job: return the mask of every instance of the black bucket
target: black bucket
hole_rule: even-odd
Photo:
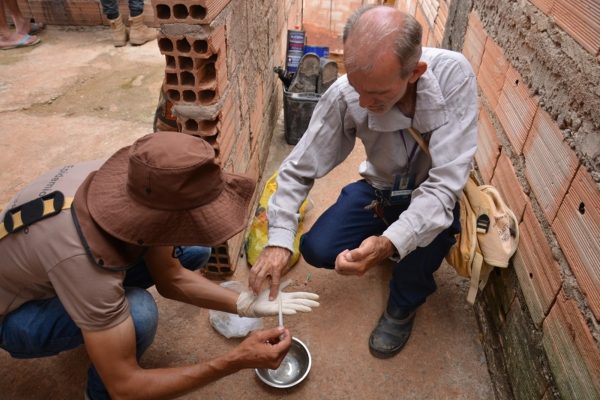
[[[314,108],[322,95],[315,93],[291,93],[284,89],[284,118],[285,138],[287,143],[291,145],[296,145],[308,127]]]

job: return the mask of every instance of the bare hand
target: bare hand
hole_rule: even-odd
[[[356,275],[361,276],[372,267],[389,257],[394,253],[394,246],[390,240],[383,236],[371,236],[363,241],[358,248],[351,250],[344,250],[336,257],[335,266],[336,272],[342,275]]]
[[[288,351],[291,345],[291,336],[288,330],[282,327],[278,327],[265,330],[260,330],[254,332],[232,351],[236,365],[240,368],[265,368],[274,369],[278,368]]]
[[[249,286],[255,294],[258,294],[266,278],[270,277],[271,281],[270,286],[269,300],[275,299],[278,293],[281,278],[291,256],[291,252],[286,248],[270,246],[263,249],[261,253],[250,272],[249,281]]]

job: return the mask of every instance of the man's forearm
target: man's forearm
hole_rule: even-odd
[[[239,346],[227,354],[202,364],[171,368],[144,369],[139,366],[136,356],[134,320],[130,317],[121,323],[111,328],[99,331],[82,331],[84,338],[86,349],[91,360],[96,367],[108,391],[114,399],[159,399],[172,398],[199,387],[245,367],[242,361],[244,355]]]
[[[181,367],[152,369],[139,369],[128,379],[126,384],[117,388],[118,392],[110,394],[116,399],[169,399],[177,397],[206,385],[223,377],[239,371],[241,367],[231,352],[204,363]]]
[[[239,293],[234,291],[220,286],[197,273],[181,268],[176,278],[166,284],[161,285],[157,285],[157,289],[161,295],[170,299],[205,308],[233,313],[237,313],[236,303]]]

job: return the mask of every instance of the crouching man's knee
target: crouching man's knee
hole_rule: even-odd
[[[335,260],[337,256],[337,253],[331,249],[327,242],[318,237],[318,235],[311,235],[310,231],[301,237],[300,244],[300,252],[306,262],[314,267],[332,269],[335,267]]]
[[[150,293],[144,289],[134,287],[126,288],[126,296],[129,304],[131,316],[135,327],[136,339],[138,353],[138,357],[150,346],[155,336],[158,323],[158,309],[154,299]]]

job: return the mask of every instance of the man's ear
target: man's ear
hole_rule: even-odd
[[[427,63],[423,61],[419,61],[412,72],[409,78],[409,83],[414,83],[426,72],[427,68]]]

